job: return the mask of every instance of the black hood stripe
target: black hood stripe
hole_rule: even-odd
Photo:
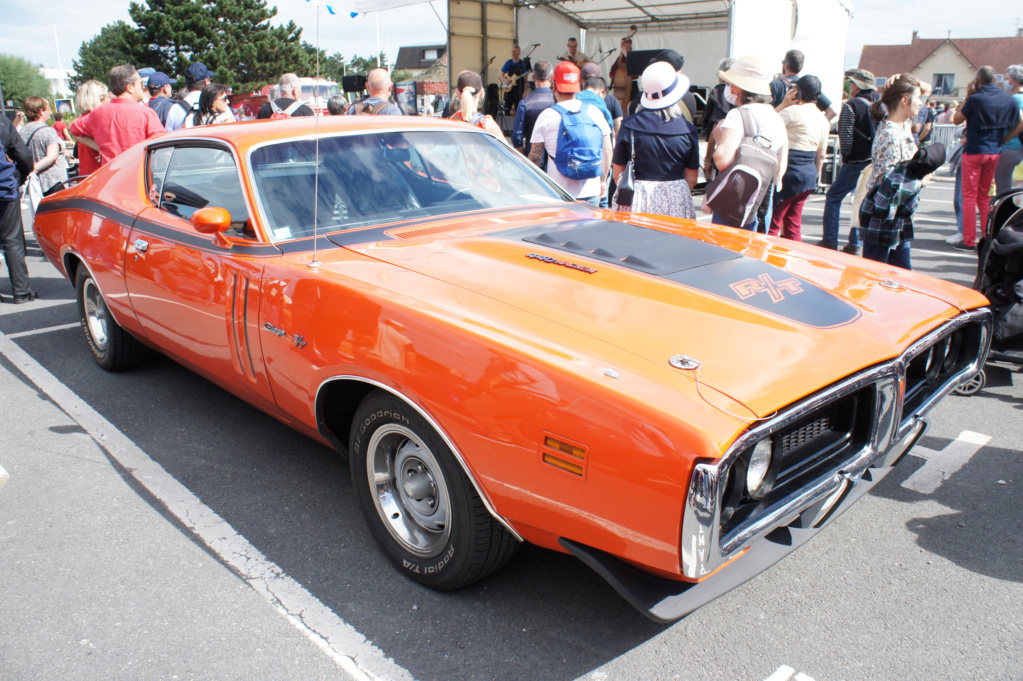
[[[591,260],[596,260],[666,279],[753,309],[772,314],[809,327],[830,328],[850,324],[861,316],[859,309],[831,293],[780,268],[719,246],[676,234],[622,222],[591,219],[513,229],[495,233],[496,236],[529,243]]]

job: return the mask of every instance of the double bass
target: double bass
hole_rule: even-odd
[[[627,112],[632,95],[633,79],[628,73],[627,62],[627,54],[626,50],[621,50],[619,57],[611,67],[610,72],[610,78],[614,96],[619,101],[623,112]],[[638,30],[637,25],[630,25],[631,33],[622,42],[628,41],[631,49],[631,40]]]

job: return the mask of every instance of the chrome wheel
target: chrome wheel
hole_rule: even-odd
[[[388,532],[406,551],[420,557],[429,558],[439,555],[448,542],[450,532],[449,521],[450,504],[447,485],[439,463],[429,448],[414,432],[402,425],[393,423],[381,427],[374,432],[366,448],[367,472],[377,512]]]
[[[109,312],[95,282],[89,277],[85,282],[83,292],[83,310],[88,331],[95,345],[100,352],[106,351],[109,339]]]

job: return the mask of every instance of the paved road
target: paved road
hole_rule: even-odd
[[[591,571],[569,557],[527,546],[497,575],[457,593],[440,594],[418,587],[396,573],[376,549],[353,501],[346,462],[166,359],[120,375],[96,369],[77,327],[70,286],[33,249],[31,269],[41,301],[29,306],[0,305],[0,463],[11,479],[0,491],[0,679],[424,679],[793,679],[1018,679],[1023,637],[1023,418],[1023,378],[1015,367],[992,367],[989,387],[977,397],[949,397],[934,414],[932,429],[911,457],[817,539],[769,571],[673,626],[657,626],[640,617]],[[951,182],[941,178],[926,189],[913,250],[917,269],[969,284],[975,260],[942,244],[950,225]],[[806,207],[807,241],[819,239],[820,200]]]

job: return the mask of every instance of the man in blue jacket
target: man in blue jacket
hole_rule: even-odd
[[[2,246],[12,287],[12,302],[19,304],[30,302],[37,297],[30,287],[27,266],[25,261],[26,245],[19,201],[15,200],[8,208],[0,219],[0,246]],[[7,116],[0,116],[0,142],[8,158],[15,164],[17,173],[15,180],[16,186],[22,185],[33,171],[33,164],[31,155],[20,135]]]
[[[977,215],[979,211],[981,234],[986,230],[990,205],[988,197],[1002,146],[1023,121],[1023,113],[1011,96],[995,82],[995,72],[991,66],[983,66],[977,71],[975,79],[968,85],[966,99],[953,118],[953,123],[958,125],[966,121],[966,141],[962,155],[963,242],[952,246],[961,250],[975,250],[977,235]]]
[[[551,85],[554,70],[548,61],[537,61],[534,65],[532,73],[535,87],[534,91],[520,102],[516,110],[511,140],[512,146],[518,150],[524,155],[528,155],[531,136],[537,118],[543,110],[554,105],[555,101]],[[545,169],[545,163],[540,166]]]

